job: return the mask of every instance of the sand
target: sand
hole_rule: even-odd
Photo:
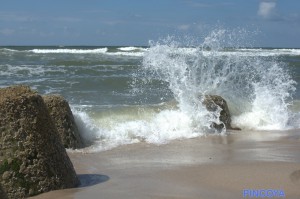
[[[235,131],[225,136],[208,136],[199,138],[183,140],[177,140],[164,145],[154,145],[143,143],[124,146],[108,151],[93,153],[88,153],[69,151],[69,155],[82,182],[82,186],[78,188],[54,191],[33,197],[35,199],[66,199],[96,199],[100,198],[107,199],[172,199],[226,199],[243,198],[243,189],[274,189],[284,191],[285,197],[291,199],[300,199],[300,130],[287,131],[257,132]]]

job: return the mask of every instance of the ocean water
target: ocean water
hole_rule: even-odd
[[[52,94],[57,93],[63,95],[69,102],[81,132],[82,137],[93,142],[92,146],[88,147],[87,151],[99,151],[111,149],[123,145],[144,142],[156,144],[164,144],[176,139],[187,139],[212,134],[219,134],[224,135],[231,132],[225,129],[220,132],[210,127],[212,122],[221,123],[218,118],[221,110],[211,113],[202,104],[203,96],[208,94],[219,95],[227,100],[232,117],[232,125],[246,131],[253,130],[257,131],[274,130],[286,133],[286,129],[298,129],[300,125],[300,49],[239,47],[239,43],[232,45],[232,41],[223,43],[230,37],[227,32],[218,30],[213,32],[205,37],[202,43],[194,44],[183,42],[171,37],[158,41],[152,42],[146,47],[125,46],[121,47],[111,46],[4,46],[0,47],[0,88],[15,84],[23,84],[28,85],[42,94]]]

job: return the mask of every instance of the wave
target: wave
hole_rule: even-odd
[[[202,50],[203,56],[211,56],[211,54],[214,54],[214,56],[234,56],[255,57],[269,57],[290,56],[300,56],[300,49],[264,49],[260,48],[256,49],[245,49],[241,48],[229,49],[223,48],[225,49],[221,49],[218,51],[214,51],[203,49]],[[110,53],[110,52],[107,54],[114,55],[135,56],[139,56],[141,57],[145,55],[145,53],[150,49],[131,47],[123,47],[118,49],[126,52],[118,52]],[[182,54],[189,55],[194,55],[199,52],[199,48],[193,47],[177,47],[177,50],[173,49],[171,53],[182,55]]]
[[[136,47],[130,46],[128,47],[123,47],[117,48],[118,50],[125,51],[141,51],[142,52],[147,51],[147,49],[142,47]]]
[[[17,53],[28,52],[38,54],[101,54],[113,56],[123,56],[142,57],[146,54],[149,48],[128,46],[129,47],[120,47],[116,49],[118,51],[110,50],[111,47],[98,48],[94,49],[71,49],[66,48],[62,49],[61,48],[53,49],[37,49],[39,48],[28,50],[20,50],[8,48],[0,48],[0,53]],[[264,57],[293,56],[300,56],[300,49],[284,49],[252,48],[232,48],[232,49],[224,47],[223,49],[219,49],[219,51],[213,51],[205,49],[202,49],[203,55],[210,56],[212,52],[216,56],[242,56],[251,57],[249,56],[255,57],[259,56]],[[178,46],[176,53],[181,54],[188,54],[192,55],[198,52],[198,47],[182,47]]]
[[[91,54],[106,53],[108,49],[109,48],[99,48],[97,49],[37,49],[29,50],[29,52],[31,52],[39,54],[43,54],[54,53],[58,54],[61,53],[78,54]]]
[[[229,49],[223,48],[225,49],[219,49],[218,51],[202,49],[201,50],[203,56],[211,56],[212,54],[215,56],[234,56],[253,57],[268,57],[289,56],[300,56],[300,49],[260,49],[262,48],[256,49],[245,49],[239,48]],[[190,48],[186,47],[185,48],[181,47],[177,47],[176,49],[172,49],[170,53],[176,54],[179,55],[189,55],[196,56],[197,53],[199,53],[199,48],[193,47]],[[165,49],[167,50],[165,51],[169,50],[171,49]]]
[[[193,121],[197,123],[200,131],[206,130],[211,122],[220,123],[220,121],[213,116],[220,113],[209,113],[201,103],[203,96],[208,94],[219,95],[225,98],[229,104],[229,108],[233,114],[233,119],[232,124],[243,129],[278,130],[289,128],[290,113],[288,109],[296,83],[292,79],[286,66],[275,58],[261,56],[262,54],[260,50],[250,51],[256,53],[256,56],[249,56],[249,49],[240,51],[240,52],[247,51],[245,56],[240,56],[239,52],[224,52],[224,48],[221,44],[227,37],[231,37],[229,31],[218,30],[206,37],[204,43],[200,46],[192,53],[186,54],[178,53],[178,42],[170,41],[165,41],[165,43],[157,43],[151,46],[144,58],[143,64],[144,68],[152,73],[152,77],[168,82],[169,87],[178,103],[181,111],[189,114]],[[288,50],[275,50],[282,53]],[[264,53],[271,50],[263,50]]]
[[[115,110],[105,111],[99,114],[94,114],[91,116],[84,111],[77,108],[72,110],[80,130],[84,138],[84,139],[95,143],[89,150],[85,149],[85,150],[90,152],[108,150],[123,145],[144,142],[155,144],[163,144],[175,139],[192,138],[204,135],[200,132],[191,131],[190,127],[192,122],[188,115],[187,115],[176,108],[172,109],[165,109],[164,104],[151,107],[144,107],[142,108],[137,106],[125,107]]]
[[[137,50],[138,48],[132,47],[125,47],[120,49],[124,49],[123,50],[115,52],[109,52],[108,48],[106,47],[107,48],[89,49],[38,49],[28,50],[28,52],[30,52],[38,54],[100,54],[112,56],[123,56],[142,57],[144,54],[145,50]],[[143,49],[141,48],[139,48],[139,49]]]
[[[144,52],[108,52],[105,54],[113,56],[125,56],[138,57],[142,57],[144,56]]]
[[[0,72],[0,76],[4,76],[25,77],[32,77],[36,76],[40,77],[44,77],[51,73],[53,74],[56,73],[64,74],[68,71],[62,66],[58,66],[54,67],[42,65],[21,65],[15,66],[7,64],[5,65],[0,65],[1,69]],[[34,81],[31,79],[27,80],[30,81]]]
[[[148,49],[133,47],[123,47],[121,48],[117,48],[121,51],[113,52],[108,52],[108,48],[90,49],[37,49],[29,50],[29,52],[40,54],[57,54],[61,53],[72,54],[103,54],[115,56],[128,56],[143,57],[147,50]],[[300,49],[235,49],[231,51],[227,50],[215,52],[213,51],[203,50],[203,55],[210,56],[212,52],[217,56],[244,56],[248,57],[250,56],[255,57],[260,56],[264,57],[291,56],[300,56]],[[192,54],[197,53],[197,48],[182,48],[178,47],[177,52],[179,54]],[[9,50],[12,52],[17,52],[14,50]]]
[[[267,57],[274,56],[300,56],[300,49],[263,49],[259,48],[261,49],[238,49],[237,51],[238,55],[256,56],[263,56]]]
[[[17,52],[18,50],[11,49],[7,48],[0,48],[0,52],[3,51],[13,52]]]
[[[88,151],[107,150],[121,145],[142,142],[157,144],[163,144],[175,139],[186,139],[220,132],[211,126],[212,122],[219,124],[222,123],[217,116],[221,113],[219,109],[214,112],[208,111],[202,103],[204,95],[220,95],[227,101],[232,117],[232,126],[241,128],[243,130],[281,130],[299,127],[299,114],[289,110],[292,102],[292,95],[295,90],[295,82],[291,77],[284,63],[278,61],[276,57],[252,56],[240,56],[237,52],[220,56],[224,51],[224,47],[215,44],[224,40],[225,34],[231,34],[227,31],[219,31],[217,35],[213,33],[208,35],[204,43],[198,47],[182,48],[180,42],[168,40],[151,44],[148,50],[144,53],[142,65],[138,72],[144,78],[138,87],[144,87],[158,80],[166,83],[173,95],[174,101],[167,102],[155,105],[144,105],[125,107],[104,111],[88,113],[82,109],[74,108],[74,114],[82,131],[88,140],[92,140],[94,144]],[[257,49],[252,51],[261,56],[261,50]],[[223,127],[221,134],[226,134],[227,130]],[[239,49],[248,53],[251,49]],[[206,47],[210,48],[209,53]],[[145,97],[150,94],[145,93]]]

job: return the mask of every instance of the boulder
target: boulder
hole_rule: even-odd
[[[2,185],[0,183],[0,198],[3,199],[7,199],[7,197],[6,193],[3,189]]]
[[[43,99],[47,107],[51,117],[56,127],[60,137],[61,141],[63,144],[65,148],[71,148],[73,149],[80,148],[84,147],[84,144],[79,132],[78,128],[76,124],[71,110],[68,103],[62,96],[58,95],[44,95]]]
[[[26,86],[14,86],[0,89],[0,144],[0,183],[8,198],[23,198],[52,190],[75,187],[79,182],[73,166],[68,156],[64,147],[61,142],[55,126],[50,116],[47,108],[41,96]]]
[[[224,128],[224,124],[226,129],[239,130],[241,129],[237,128],[233,128],[231,125],[231,117],[226,100],[221,97],[222,96],[214,95],[205,95],[205,96],[202,103],[206,106],[207,110],[213,112],[217,111],[218,108],[222,109],[221,110],[220,114],[219,119],[222,123],[221,124],[217,124],[213,122],[211,126],[217,130],[220,131]]]

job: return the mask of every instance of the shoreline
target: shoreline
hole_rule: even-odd
[[[199,198],[216,199],[243,198],[242,191],[246,189],[283,189],[286,198],[298,198],[300,194],[299,186],[300,182],[300,151],[299,147],[300,141],[300,130],[292,130],[291,131],[235,132],[225,136],[215,135],[185,140],[177,140],[165,145],[155,145],[142,143],[123,146],[107,151],[91,153],[67,152],[83,185],[78,188],[53,191],[33,197],[33,199],[68,198],[72,199],[87,198],[111,198],[115,199],[138,198],[155,198],[159,199],[176,198]]]

